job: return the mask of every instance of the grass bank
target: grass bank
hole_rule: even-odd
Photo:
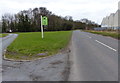
[[[6,55],[5,53],[6,58],[15,59],[22,60],[20,59],[25,60],[32,59],[48,56],[52,55],[58,52],[65,47],[68,43],[71,36],[71,31],[58,31],[54,32],[44,32],[44,39],[41,38],[41,34],[40,32],[36,32],[22,33],[16,33],[20,35],[15,39],[15,40],[7,49]]]
[[[119,33],[114,31],[115,32],[111,31],[100,31],[88,30],[83,30],[86,32],[94,33],[95,34],[99,34],[105,36],[109,36],[113,38],[120,39],[120,34]]]

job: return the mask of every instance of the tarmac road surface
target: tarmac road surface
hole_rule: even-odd
[[[84,32],[77,30],[75,31],[73,31],[72,40],[70,60],[71,64],[71,68],[70,72],[69,81],[118,81],[118,40],[116,39],[95,34]]]

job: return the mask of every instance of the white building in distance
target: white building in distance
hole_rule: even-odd
[[[118,7],[118,11],[117,9],[116,13],[111,13],[110,16],[105,16],[107,17],[103,18],[101,25],[101,27],[105,27],[115,29],[119,27],[120,27],[120,2],[119,0]]]

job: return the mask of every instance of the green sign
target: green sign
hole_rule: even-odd
[[[48,25],[48,18],[45,16],[43,16],[42,19],[42,25]]]

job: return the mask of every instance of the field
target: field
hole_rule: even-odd
[[[48,56],[58,53],[60,50],[66,47],[71,37],[71,31],[59,31],[54,32],[44,32],[44,39],[41,38],[41,34],[40,32],[36,32],[22,33],[16,33],[19,34],[19,35],[7,49],[6,55],[5,53],[6,58],[15,59],[22,60],[20,59],[25,60],[32,59]]]
[[[96,34],[99,34],[104,36],[108,36],[118,39],[120,39],[120,34],[118,32],[112,31],[96,31],[90,30],[86,30],[84,31]]]

